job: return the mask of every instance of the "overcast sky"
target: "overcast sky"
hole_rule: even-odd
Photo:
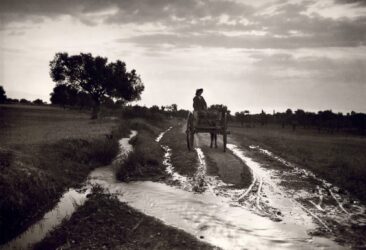
[[[256,113],[263,109],[268,112],[300,108],[313,111],[328,109],[344,112],[355,111],[366,112],[366,0],[295,0],[291,1],[277,0],[138,0],[0,0],[0,83],[11,98],[43,99],[49,102],[49,95],[55,85],[49,75],[49,62],[57,52],[67,52],[71,54],[86,52],[106,57],[111,61],[119,59],[126,62],[128,68],[137,70],[146,86],[140,103],[147,106],[177,104],[179,108],[191,109],[193,96],[197,88],[204,88],[204,96],[208,104],[226,104],[233,112],[248,109]]]

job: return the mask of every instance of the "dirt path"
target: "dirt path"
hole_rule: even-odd
[[[331,230],[327,223],[312,212],[291,196],[284,187],[280,186],[278,180],[278,174],[269,169],[264,168],[260,162],[255,161],[249,151],[244,148],[237,147],[234,138],[230,137],[227,152],[223,153],[222,139],[218,137],[218,148],[210,148],[210,134],[199,134],[194,137],[195,142],[194,144],[196,155],[198,162],[196,169],[190,169],[191,173],[186,173],[182,175],[175,172],[175,164],[167,159],[169,171],[177,186],[185,190],[192,192],[201,193],[207,195],[212,194],[215,196],[223,198],[226,203],[234,206],[238,206],[253,213],[244,215],[249,220],[253,215],[258,215],[281,226],[286,225],[290,226],[283,233],[289,233],[289,231],[296,231],[300,234],[295,237],[309,237],[312,241],[316,242],[317,238],[311,235],[316,234],[332,238],[334,237],[327,233]],[[167,133],[166,140],[162,139],[165,144],[171,142],[168,138],[180,138],[185,139],[184,130],[184,125],[179,130],[175,129]],[[315,244],[312,248],[330,247],[334,249],[342,248],[342,247],[322,237],[323,244]],[[172,153],[179,154],[184,158],[188,153],[187,149],[182,147],[178,148],[173,149],[169,148],[168,159]],[[214,225],[221,230],[228,230],[224,225]],[[235,231],[235,237],[239,237],[240,233]],[[169,137],[169,133],[174,133],[173,137]],[[237,230],[246,230],[240,226]],[[270,226],[265,229],[271,231]],[[276,233],[273,230],[273,238]],[[221,221],[227,218],[220,218]],[[239,242],[235,247],[240,246]],[[257,235],[261,238],[261,233]],[[287,239],[283,242],[291,241]]]
[[[318,235],[335,240],[347,246],[358,247],[366,245],[364,239],[366,217],[364,213],[365,209],[359,203],[349,196],[342,194],[338,188],[317,177],[312,173],[301,168],[296,167],[266,150],[254,145],[248,148],[237,146],[242,138],[237,138],[233,135],[229,136],[228,151],[223,153],[222,138],[218,137],[218,148],[210,148],[210,134],[197,134],[195,138],[195,146],[198,158],[201,166],[198,166],[196,174],[200,188],[192,190],[202,192],[209,190],[216,195],[224,197],[230,197],[229,202],[237,204],[257,214],[278,222],[298,225],[303,224],[309,235]],[[184,124],[180,131],[182,134],[185,130]]]
[[[251,175],[249,170],[247,166],[239,159],[229,152],[225,153],[223,151],[222,142],[222,138],[218,138],[218,148],[210,148],[210,134],[200,134],[195,136],[195,146],[201,148],[206,157],[207,163],[207,175],[212,176],[217,176],[224,182],[228,184],[233,184],[237,188],[241,188],[249,186],[251,179]]]
[[[359,248],[365,247],[366,243],[364,236],[366,232],[366,208],[354,197],[350,194],[334,185],[318,177],[313,173],[281,158],[269,151],[256,145],[252,145],[248,148],[244,147],[238,147],[235,145],[241,145],[236,141],[244,139],[232,136],[228,139],[232,143],[227,146],[232,152],[252,166],[254,178],[253,186],[254,192],[258,192],[260,186],[262,194],[259,201],[265,197],[270,201],[263,204],[268,205],[273,208],[279,208],[276,213],[280,214],[279,218],[284,219],[292,215],[298,215],[304,212],[311,217],[313,222],[317,224],[317,228],[310,232],[314,235],[322,235],[348,246]],[[244,194],[240,198],[245,204],[250,198]],[[291,201],[292,204],[281,205],[283,200]],[[276,187],[278,192],[273,192],[273,187]]]

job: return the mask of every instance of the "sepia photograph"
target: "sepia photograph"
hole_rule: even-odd
[[[0,250],[51,250],[82,249],[171,250],[220,249],[229,250],[366,249],[366,0],[0,0]]]

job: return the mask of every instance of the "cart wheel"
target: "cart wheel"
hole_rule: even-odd
[[[193,150],[194,146],[194,132],[190,130],[187,130],[186,133],[187,147],[189,151]]]
[[[189,151],[191,150],[190,139],[190,131],[188,130],[187,129],[186,134],[187,147]]]
[[[224,114],[224,119],[223,134],[223,142],[224,152],[226,152],[227,140],[227,113]]]
[[[192,131],[190,131],[190,135],[188,136],[190,136],[189,141],[190,139],[190,149],[193,150],[194,148],[194,132]]]
[[[223,136],[223,142],[224,152],[226,152],[227,139],[227,135],[226,131],[224,131]]]
[[[193,120],[194,118],[192,113],[189,113],[187,119],[187,127],[186,134],[187,146],[188,150],[193,150],[194,146],[194,131]]]

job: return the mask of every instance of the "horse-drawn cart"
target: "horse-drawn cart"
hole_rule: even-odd
[[[217,139],[217,134],[223,135],[223,144],[224,152],[226,152],[227,136],[230,132],[227,129],[227,112],[224,111],[222,112],[214,110],[205,110],[201,111],[194,111],[192,114],[191,111],[188,115],[186,133],[188,150],[192,150],[194,145],[194,133],[211,133],[211,147],[213,138]]]

